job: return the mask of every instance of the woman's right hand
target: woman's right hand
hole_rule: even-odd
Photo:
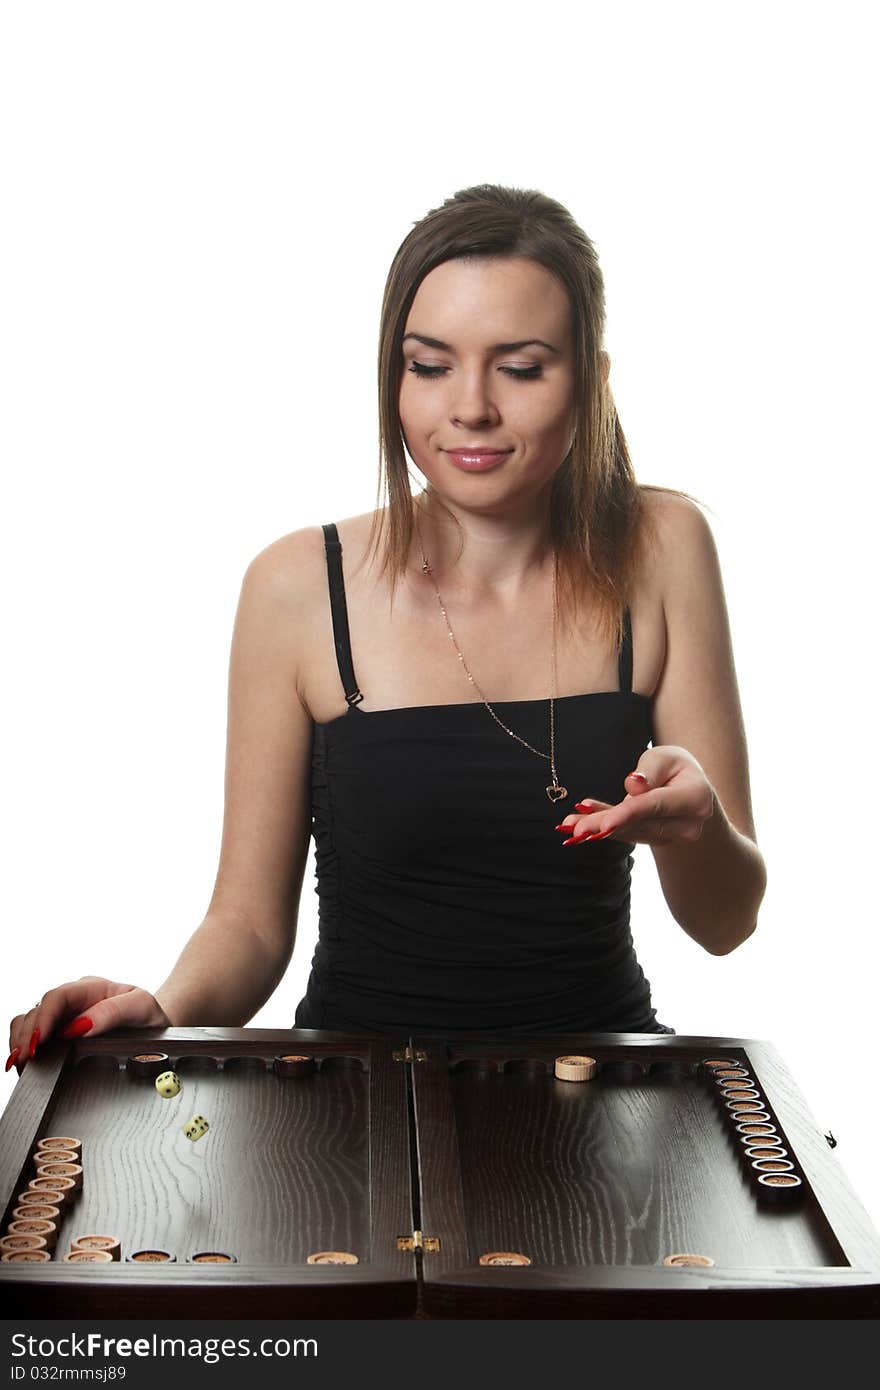
[[[48,991],[36,1006],[11,1021],[9,1038],[10,1054],[6,1064],[7,1072],[14,1064],[20,1073],[27,1060],[35,1055],[38,1048],[54,1037],[65,1039],[95,1035],[119,1028],[168,1028],[170,1022],[155,997],[141,988],[93,976],[87,976]]]

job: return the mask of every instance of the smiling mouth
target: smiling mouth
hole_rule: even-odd
[[[493,467],[512,452],[512,449],[498,450],[491,450],[483,449],[477,450],[457,449],[446,451],[457,466],[467,471],[482,471]]]

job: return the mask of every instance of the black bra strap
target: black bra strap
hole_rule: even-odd
[[[631,620],[630,611],[627,606],[624,613],[624,629],[623,640],[619,655],[618,669],[619,673],[619,691],[632,692],[633,656]]]
[[[328,574],[328,580],[334,640],[338,667],[347,703],[351,706],[361,703],[363,696],[358,688],[354,673],[342,565],[342,549],[335,523],[323,525]]]

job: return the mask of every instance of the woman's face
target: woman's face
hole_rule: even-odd
[[[574,423],[573,351],[569,303],[565,289],[550,271],[532,260],[507,258],[492,260],[451,260],[433,269],[420,284],[405,325],[399,412],[408,453],[434,490],[448,503],[479,512],[501,515],[539,497],[570,449]],[[482,457],[467,451],[493,449],[504,452]]]

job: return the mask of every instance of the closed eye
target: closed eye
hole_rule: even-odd
[[[542,377],[543,368],[539,363],[523,369],[502,366],[498,369],[515,379],[524,380],[532,380]],[[421,379],[435,379],[447,372],[449,368],[437,365],[430,366],[413,361],[408,370]]]

